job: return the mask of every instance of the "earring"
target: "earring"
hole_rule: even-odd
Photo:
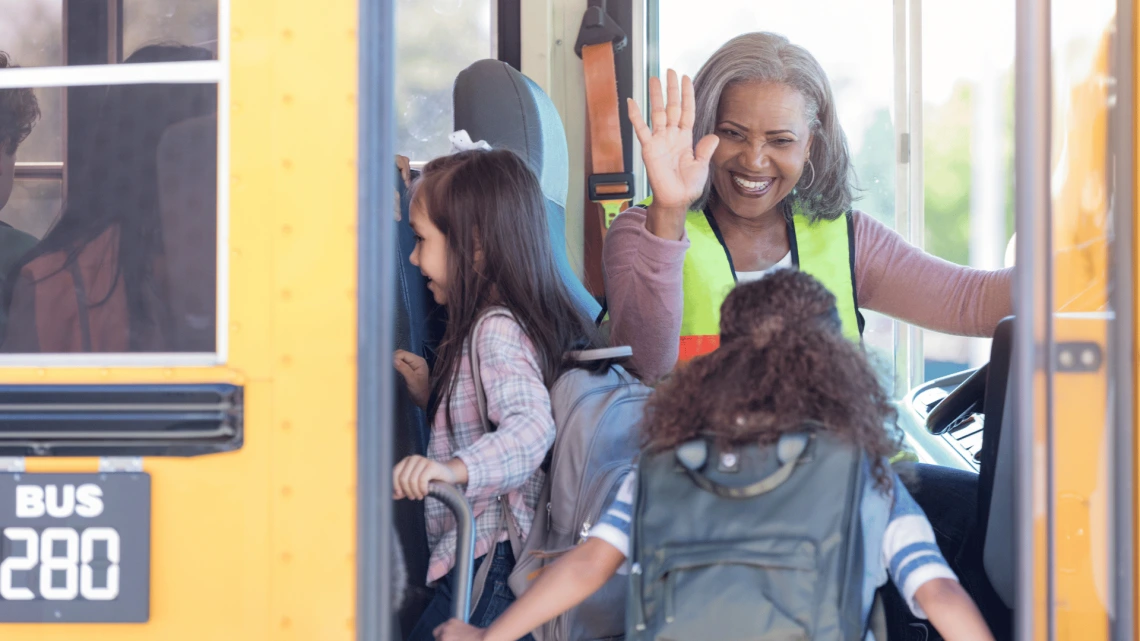
[[[810,158],[808,159],[806,167],[811,169],[811,180],[808,185],[803,188],[805,191],[811,188],[816,178],[816,172],[813,164]]]

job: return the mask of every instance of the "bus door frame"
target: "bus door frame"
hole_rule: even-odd
[[[358,458],[357,509],[357,585],[356,630],[358,641],[387,641],[393,638],[392,584],[392,494],[394,379],[391,357],[394,332],[395,275],[394,266],[395,228],[391,204],[394,198],[395,80],[395,0],[359,0],[358,207],[358,265],[357,454]]]

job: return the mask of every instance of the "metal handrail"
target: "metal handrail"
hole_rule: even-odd
[[[453,602],[453,617],[464,623],[469,622],[474,563],[474,540],[475,524],[472,510],[463,493],[453,485],[433,481],[429,487],[429,494],[442,502],[454,513],[457,523],[457,544],[456,577]]]

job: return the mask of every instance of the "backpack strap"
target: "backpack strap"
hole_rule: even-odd
[[[500,508],[500,519],[496,534],[504,529],[507,530],[512,549],[517,564],[523,548],[523,543],[520,538],[518,524],[510,510],[510,505],[502,495],[496,499]],[[469,616],[473,614],[486,586],[490,568],[493,563],[493,555],[497,546],[496,541],[484,558],[472,581]]]
[[[481,378],[477,338],[484,322],[490,317],[498,315],[510,316],[509,312],[499,309],[491,309],[481,315],[474,324],[468,339],[468,356],[479,415],[486,433],[494,432],[495,427],[489,418],[487,397]],[[516,563],[521,561],[524,541],[521,540],[521,530],[504,496],[499,496],[498,500],[501,517],[496,532],[507,531]],[[588,350],[573,351],[566,354],[568,359],[580,363],[628,357],[632,355],[632,349],[627,346],[614,347]],[[486,584],[491,562],[485,558],[473,580],[471,603],[472,611],[478,603]],[[550,452],[541,467],[549,474]]]
[[[491,309],[481,314],[473,326],[468,339],[468,354],[478,410],[485,433],[493,432],[495,428],[489,417],[487,400],[481,377],[477,338],[484,323],[490,317],[500,315],[512,317],[506,310]],[[500,510],[500,520],[495,532],[507,531],[511,545],[517,563],[523,548],[518,524],[504,496],[499,496],[497,500]],[[470,608],[473,614],[484,590],[493,558],[484,558],[473,580]],[[493,555],[498,542],[494,542],[487,556]]]
[[[73,261],[68,266],[71,275],[74,283],[82,345],[83,352],[92,352],[93,346],[89,316],[89,302],[83,277],[77,263]]]
[[[512,315],[504,309],[491,308],[481,314],[473,325],[468,338],[468,358],[476,395],[476,401],[483,427],[485,432],[489,433],[494,431],[496,427],[489,419],[487,397],[481,380],[480,359],[478,352],[477,338],[482,327],[487,320],[494,316],[505,316],[513,319]]]

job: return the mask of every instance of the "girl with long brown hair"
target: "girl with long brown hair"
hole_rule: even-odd
[[[568,351],[601,347],[591,320],[578,310],[556,269],[540,182],[521,158],[508,150],[472,150],[439,158],[427,164],[414,187],[409,220],[418,240],[410,260],[427,277],[431,293],[447,312],[446,328],[433,372],[421,357],[401,350],[395,354],[395,367],[405,380],[412,398],[427,411],[432,425],[427,457],[411,456],[399,462],[393,472],[395,498],[425,499],[431,480],[463,485],[476,517],[476,564],[493,564],[471,620],[486,626],[515,599],[506,581],[515,562],[502,520],[506,508],[526,539],[545,476],[540,467],[556,436],[548,389],[568,365],[563,356]],[[408,639],[431,639],[432,630],[448,618],[452,604],[457,524],[442,504],[428,499],[425,510],[431,556],[427,581],[435,582],[436,594]],[[493,432],[483,429],[469,357],[473,342],[479,356],[479,370]],[[481,318],[475,337],[470,335]]]
[[[775,444],[783,433],[802,431],[809,422],[862,450],[867,454],[869,479],[858,507],[864,544],[863,618],[867,622],[875,592],[890,577],[916,616],[927,617],[945,640],[993,640],[983,618],[939,552],[929,523],[888,464],[887,457],[897,451],[897,438],[883,427],[892,424],[896,413],[861,349],[843,336],[834,296],[811,276],[796,270],[778,269],[757,281],[735,287],[721,308],[719,349],[682,367],[659,386],[647,408],[642,434],[643,452],[666,452],[700,437],[722,445]],[[440,641],[511,641],[581,602],[627,563],[636,491],[633,473],[627,477],[606,515],[592,528],[589,538],[547,569],[519,600],[485,631],[451,620],[435,632]],[[683,514],[676,518],[701,519],[702,514]]]

